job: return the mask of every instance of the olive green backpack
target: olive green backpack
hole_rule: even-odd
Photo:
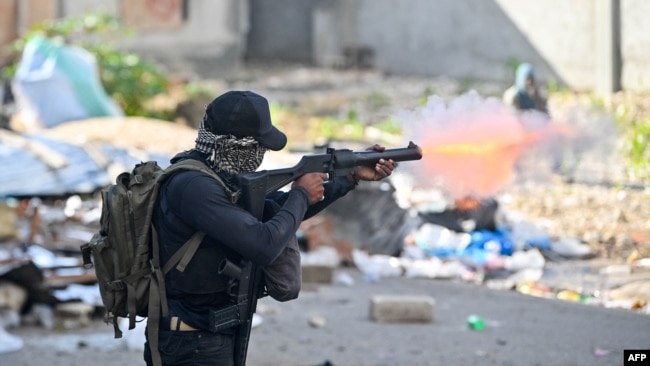
[[[129,318],[129,329],[134,329],[138,317],[147,318],[149,342],[155,364],[160,364],[160,357],[158,351],[158,333],[160,316],[168,316],[164,276],[173,268],[183,271],[195,253],[204,236],[202,232],[195,233],[172,257],[164,267],[160,267],[158,240],[156,232],[152,224],[152,216],[160,188],[167,179],[180,170],[197,170],[210,175],[223,185],[229,193],[235,197],[214,171],[201,162],[191,159],[187,159],[175,163],[165,169],[161,168],[154,160],[137,164],[131,172],[124,172],[117,177],[116,182],[102,192],[102,211],[100,219],[100,229],[89,242],[81,246],[84,267],[90,268],[94,266],[102,301],[105,308],[105,321],[114,325],[115,338],[122,338],[122,333],[118,324],[119,318]]]

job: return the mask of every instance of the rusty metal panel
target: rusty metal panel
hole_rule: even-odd
[[[16,17],[17,13],[18,0],[2,0],[0,3],[0,64],[4,64],[9,61],[9,56],[6,51],[6,47],[18,37],[17,30],[17,21]]]
[[[58,18],[58,0],[21,0],[20,10],[20,16],[22,21],[20,25],[22,27],[21,32],[25,31],[34,25],[45,20]]]
[[[145,0],[141,1],[122,1],[122,18],[125,24],[136,29],[150,29],[173,28],[181,26],[183,22],[183,0]]]
[[[0,177],[0,198],[28,196],[59,196],[72,194],[91,193],[113,182],[115,177],[110,174],[111,166],[130,170],[134,165],[144,160],[156,160],[162,168],[167,167],[171,156],[156,153],[142,152],[136,154],[129,150],[107,143],[85,144],[73,144],[35,134],[16,135],[9,132],[0,133],[0,164],[3,168]]]

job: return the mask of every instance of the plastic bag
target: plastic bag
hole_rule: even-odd
[[[124,116],[123,112],[109,97],[101,84],[94,56],[84,49],[74,46],[58,44],[42,36],[34,36],[27,42],[13,82],[13,88],[19,114],[26,130],[32,130],[41,127],[48,128],[56,126],[65,122],[93,117]]]

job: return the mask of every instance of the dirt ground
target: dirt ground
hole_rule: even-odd
[[[298,300],[282,303],[265,298],[260,301],[258,311],[263,320],[252,332],[247,364],[251,366],[413,366],[445,365],[449,366],[486,365],[502,366],[523,365],[556,365],[599,366],[622,365],[624,349],[645,349],[650,342],[650,317],[627,311],[523,295],[513,291],[494,291],[482,286],[445,280],[418,279],[397,277],[368,281],[355,269],[336,270],[334,283],[305,285]],[[22,327],[11,332],[23,338],[26,345],[22,350],[0,355],[0,364],[16,366],[48,365],[57,366],[77,366],[142,365],[142,327],[125,334],[126,339],[114,340],[111,326],[97,320],[86,326],[65,330],[45,330],[39,327]],[[434,301],[432,322],[393,323],[376,322],[370,317],[373,297],[384,296],[426,297]],[[485,320],[485,329],[475,332],[466,325],[469,315],[478,315]]]

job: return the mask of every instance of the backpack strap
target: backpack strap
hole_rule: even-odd
[[[163,274],[165,275],[177,264],[176,268],[181,272],[183,272],[189,263],[199,246],[205,236],[204,232],[196,232],[170,259],[165,265],[162,270]]]
[[[151,261],[152,269],[152,274],[149,295],[148,317],[147,326],[148,341],[154,365],[161,365],[162,363],[158,348],[158,339],[159,325],[161,313],[163,317],[168,316],[168,307],[164,277],[176,264],[179,270],[183,272],[205,235],[203,232],[197,232],[193,234],[188,241],[184,243],[182,247],[178,249],[162,269],[160,267],[158,239],[158,234],[152,224],[152,245],[153,253]]]
[[[241,190],[234,191],[228,187],[220,176],[213,170],[204,163],[198,160],[189,158],[177,162],[172,165],[171,169],[190,170],[197,170],[211,176],[220,183],[231,197],[232,203],[236,203],[239,199],[241,194]]]
[[[156,366],[162,365],[162,360],[158,348],[158,337],[161,312],[163,317],[167,317],[169,311],[168,307],[165,282],[164,276],[175,266],[179,271],[183,272],[196,252],[205,235],[203,232],[195,232],[172,256],[165,264],[161,270],[160,265],[160,255],[158,235],[153,223],[151,226],[152,246],[151,271],[151,280],[149,294],[147,329],[147,335],[153,363]],[[236,203],[239,198],[240,191],[233,192],[214,171],[201,162],[193,159],[185,159],[174,164],[166,170],[166,174],[170,175],[177,170],[197,170],[209,175],[219,182],[230,196],[233,203]]]

